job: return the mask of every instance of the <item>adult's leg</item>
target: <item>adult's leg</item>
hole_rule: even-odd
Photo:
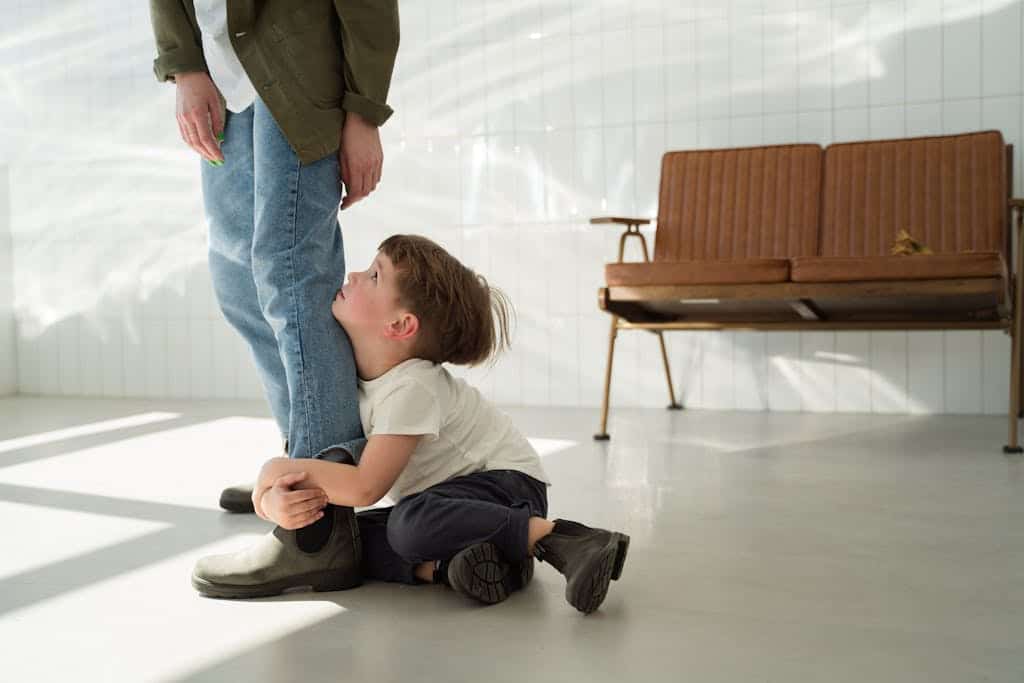
[[[318,457],[342,462],[358,454],[365,443],[359,417],[355,363],[348,337],[331,315],[330,304],[344,276],[344,259],[337,215],[340,193],[337,155],[332,154],[312,164],[301,164],[262,101],[257,99],[252,107],[253,230],[250,254],[251,274],[260,310],[276,341],[275,350],[282,367],[287,395],[281,399],[283,417],[278,420],[287,434],[289,457]],[[250,597],[274,595],[290,588],[310,586],[315,590],[338,590],[358,585],[362,581],[360,536],[353,509],[329,505],[322,520],[293,532],[279,527],[245,551],[201,558],[192,573],[193,586],[202,593],[216,597]]]
[[[204,160],[200,161],[203,198],[208,227],[208,260],[215,296],[226,319],[243,338],[249,346],[273,416],[284,439],[288,433],[290,403],[285,372],[274,331],[265,319],[259,303],[252,267],[252,253],[254,226],[254,196],[253,131],[254,107],[250,106],[240,113],[227,112],[222,147],[225,159],[223,166],[211,166]]]
[[[359,415],[356,368],[349,338],[332,316],[330,308],[333,298],[345,275],[343,244],[337,218],[340,193],[338,157],[333,153],[309,165],[300,162],[263,102],[258,97],[254,104],[253,132],[254,144],[254,233],[251,255],[255,286],[263,316],[273,331],[286,382],[289,401],[287,432],[290,457],[316,457],[339,448],[357,455],[364,442]]]

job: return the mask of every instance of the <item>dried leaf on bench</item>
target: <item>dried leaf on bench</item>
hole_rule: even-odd
[[[928,247],[917,241],[905,230],[900,230],[897,234],[896,238],[891,249],[891,254],[896,255],[928,255],[933,254],[932,250]]]

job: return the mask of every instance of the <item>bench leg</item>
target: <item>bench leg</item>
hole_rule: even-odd
[[[1016,414],[1018,419],[1024,418],[1024,381],[1017,380],[1020,387],[1018,393],[1018,409]],[[1024,342],[1020,346],[1022,347],[1018,356],[1020,364],[1018,366],[1018,373],[1024,371]]]
[[[1018,404],[1017,402],[1018,409],[1016,415],[1018,420],[1024,418],[1024,382],[1019,382],[1020,388],[1018,392]],[[1011,367],[1012,365],[1012,359],[1011,361]],[[1011,406],[1011,412],[1012,410],[1012,404]],[[1019,368],[1022,366],[1018,366]],[[1011,382],[1012,385],[1012,379]]]
[[[1019,272],[1014,281],[1014,296],[1013,317],[1011,324],[1012,345],[1011,350],[1011,370],[1008,444],[1003,448],[1004,454],[1019,453],[1024,451],[1018,443],[1018,417],[1021,407],[1021,355],[1022,331],[1021,304],[1023,296]]]
[[[609,440],[610,437],[607,432],[607,421],[609,409],[610,391],[610,387],[612,372],[613,355],[618,326],[618,316],[612,316],[609,341],[602,408],[600,431],[594,435],[594,440],[604,441]]]
[[[670,398],[670,403],[667,409],[674,410],[679,410],[683,407],[676,401],[670,370],[664,338],[662,330],[657,332],[659,340],[661,351]]]

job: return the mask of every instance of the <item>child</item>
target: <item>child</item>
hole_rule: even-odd
[[[564,520],[546,520],[548,480],[536,452],[507,416],[488,403],[475,388],[449,374],[442,363],[477,365],[507,346],[509,306],[504,296],[432,241],[420,236],[396,235],[385,240],[367,271],[351,273],[336,295],[331,312],[350,337],[359,376],[359,410],[368,442],[353,464],[319,459],[273,458],[263,466],[252,497],[258,515],[279,525],[275,539],[244,555],[222,556],[200,561],[192,580],[199,592],[217,597],[247,597],[271,594],[303,583],[321,591],[358,584],[357,579],[340,586],[325,561],[308,558],[329,552],[331,541],[343,536],[343,521],[325,527],[313,550],[287,538],[286,530],[314,529],[333,519],[336,506],[367,507],[389,495],[395,507],[364,510],[356,516],[364,577],[406,583],[441,583],[486,605],[499,602],[531,580],[534,557],[550,563],[567,578],[566,599],[582,613],[594,612],[604,599],[611,580],[620,578],[630,537]],[[253,568],[254,556],[270,558],[259,562],[292,565],[289,581],[274,579]]]

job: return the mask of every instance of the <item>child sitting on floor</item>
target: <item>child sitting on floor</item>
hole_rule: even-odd
[[[604,600],[611,580],[620,578],[630,537],[564,520],[547,521],[547,478],[536,451],[506,416],[463,380],[452,377],[442,363],[477,365],[507,346],[509,306],[505,296],[431,240],[414,235],[395,235],[384,241],[367,271],[351,273],[332,303],[332,313],[351,339],[359,377],[359,411],[368,442],[353,464],[314,459],[273,458],[263,466],[252,497],[258,515],[288,530],[316,525],[336,506],[367,507],[388,495],[396,505],[361,511],[355,516],[365,578],[408,583],[443,583],[461,594],[487,604],[501,601],[531,580],[534,557],[550,563],[567,578],[566,600],[583,613],[593,612]],[[280,592],[268,582],[248,581],[248,589],[232,588],[225,569],[199,562],[192,582],[200,592],[217,597],[243,597]],[[310,573],[306,584],[318,588],[319,574]]]

